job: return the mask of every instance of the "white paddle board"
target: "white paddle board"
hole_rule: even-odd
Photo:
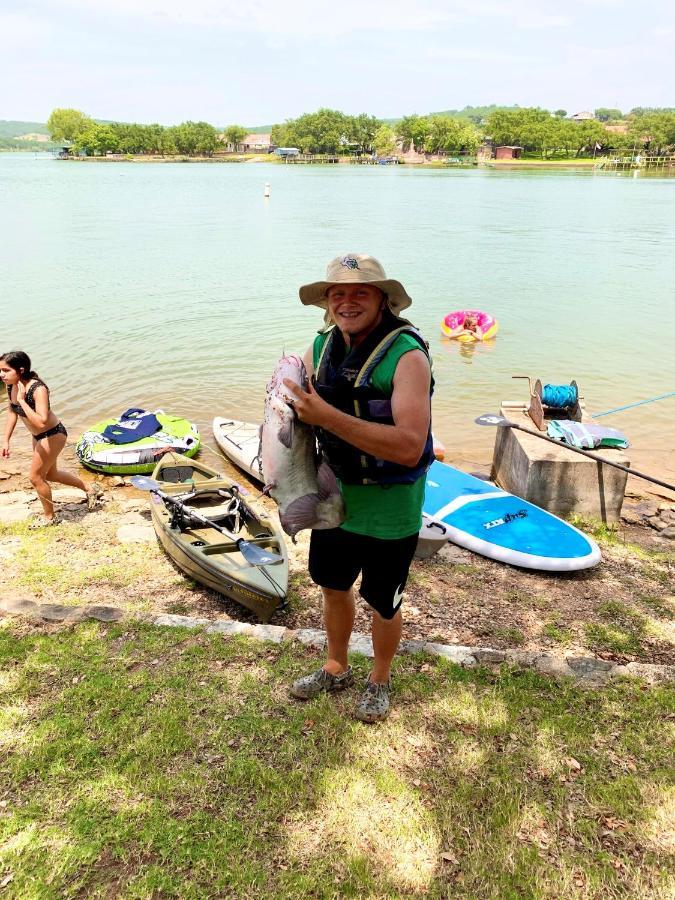
[[[212,424],[214,437],[219,448],[225,456],[254,479],[262,483],[264,478],[261,473],[259,455],[259,425],[239,420],[222,417],[215,417]],[[420,558],[427,558],[447,543],[449,530],[446,525],[423,516],[423,524],[419,534],[416,556]]]
[[[572,571],[591,567],[600,562],[601,554],[596,543],[577,529],[550,513],[489,483],[436,460],[428,470],[423,513],[432,521],[443,523],[447,528],[447,537],[453,543],[490,558],[519,567],[548,571]]]
[[[260,440],[259,433],[259,425],[238,420],[219,417],[215,417],[212,426],[215,440],[221,451],[234,463],[254,479],[263,482],[260,466],[259,453]]]

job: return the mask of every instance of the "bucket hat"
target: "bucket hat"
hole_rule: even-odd
[[[315,305],[328,310],[327,291],[331,286],[343,284],[366,284],[376,286],[385,293],[391,312],[396,316],[413,303],[400,281],[387,278],[384,269],[379,261],[372,256],[365,254],[350,253],[333,259],[327,266],[326,279],[301,286],[298,292],[303,305]]]

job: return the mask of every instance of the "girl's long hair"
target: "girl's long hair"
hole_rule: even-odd
[[[38,373],[32,370],[30,357],[24,351],[18,350],[13,350],[0,355],[0,360],[19,373],[21,369],[25,370],[21,376],[22,380],[39,379]]]

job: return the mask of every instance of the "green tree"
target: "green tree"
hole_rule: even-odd
[[[163,155],[169,156],[176,155],[178,151],[172,129],[168,128],[163,128],[159,137],[157,151]]]
[[[248,133],[247,129],[240,125],[231,125],[225,128],[223,134],[224,140],[226,144],[231,144],[236,151],[237,144],[241,143]]]
[[[556,118],[565,119],[567,116],[567,111],[563,109],[559,109],[555,110],[554,115]]]
[[[119,145],[118,137],[114,127],[110,125],[95,124],[93,121],[90,126],[78,134],[74,140],[74,147],[79,151],[83,151],[90,155],[104,155],[109,152],[117,152]]]
[[[218,144],[217,133],[215,128],[207,123],[187,121],[171,128],[172,134],[178,153],[189,156],[198,155],[211,156]]]
[[[430,127],[429,118],[414,114],[403,118],[397,123],[396,129],[398,137],[406,148],[412,146],[416,151],[422,151],[429,136]]]
[[[607,132],[607,147],[619,151],[626,152],[633,148],[636,144],[636,139],[628,132],[623,133],[615,132]],[[638,141],[638,146],[642,148],[642,141]]]
[[[583,152],[591,154],[609,142],[609,134],[601,123],[591,120],[580,122],[575,124],[578,135],[577,144],[577,157]]]
[[[461,121],[455,118],[442,114],[438,114],[427,117],[428,131],[424,146],[424,150],[429,153],[448,152],[459,152],[465,150],[474,151],[480,141],[480,135],[474,124],[469,120]]]
[[[675,113],[675,107],[671,108],[666,107],[664,108],[636,107],[631,110],[630,113],[631,116],[643,116],[648,114],[657,113]]]
[[[218,146],[218,135],[216,129],[208,123],[201,121],[193,124],[196,134],[195,152],[199,155],[211,157]]]
[[[347,136],[350,142],[357,145],[358,150],[368,153],[372,152],[374,148],[374,141],[375,135],[379,128],[381,123],[374,117],[363,113],[355,117],[347,117],[348,132]]]
[[[623,120],[623,114],[620,109],[612,108],[598,108],[594,110],[594,115],[597,120],[604,123],[612,121]]]
[[[566,119],[560,119],[556,121],[556,149],[564,151],[568,154],[578,150],[579,130],[576,122]]]
[[[486,124],[486,133],[496,144],[522,146],[526,151],[541,151],[552,145],[552,141],[558,121],[552,117],[549,111],[539,108],[530,108],[508,109],[497,110],[490,115]]]
[[[155,123],[145,127],[145,129],[147,140],[148,152],[159,154],[164,153],[164,135],[167,129],[163,126]]]
[[[295,136],[293,130],[292,121],[287,119],[287,122],[273,125],[271,131],[271,143],[277,147],[281,147],[296,146],[293,142]]]
[[[140,125],[133,123],[115,123],[114,129],[118,139],[118,148],[119,152],[127,154],[140,154],[149,152],[153,149],[149,144],[149,127]]]
[[[373,145],[377,154],[384,157],[392,155],[396,149],[396,135],[392,127],[385,124],[381,124],[375,133],[373,139]]]
[[[58,142],[68,141],[69,142],[75,142],[76,138],[93,124],[93,120],[80,111],[75,109],[67,108],[55,108],[51,113],[47,122],[47,127],[53,141]]]
[[[295,120],[287,120],[284,124],[272,126],[271,140],[278,146],[291,146],[299,148],[303,153],[338,153],[351,143],[355,128],[354,119],[339,111],[321,107],[317,112],[304,114]]]
[[[659,111],[655,112],[647,112],[641,115],[632,117],[629,127],[629,135],[638,146],[648,144],[650,151],[661,152],[675,147],[675,112]]]

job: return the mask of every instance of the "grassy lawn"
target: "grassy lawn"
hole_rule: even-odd
[[[628,542],[617,529],[577,517],[573,522],[600,542],[604,560],[599,568],[568,577],[518,570],[467,553],[456,563],[437,556],[413,563],[406,593],[405,638],[542,651],[557,648],[579,655],[591,653],[622,662],[631,660],[675,664],[675,597],[673,590],[675,555],[671,549],[653,549]],[[127,516],[146,526],[149,522],[138,513],[124,511],[129,498],[121,493],[121,498],[108,501],[103,509],[88,515],[78,506],[58,528],[32,532],[26,522],[0,526],[0,596],[20,596],[38,603],[70,606],[113,605],[128,613],[174,613],[211,617],[246,618],[246,611],[189,580],[173,565],[154,539],[147,543],[119,543],[116,532]],[[306,544],[290,545],[291,569],[288,610],[277,614],[273,623],[296,628],[323,627],[318,592],[307,575]],[[356,631],[370,629],[368,613],[359,607]]]
[[[396,710],[383,726],[367,727],[349,717],[356,692],[303,704],[287,699],[287,682],[319,663],[308,650],[136,624],[110,627],[89,623],[55,631],[13,622],[0,628],[0,890],[15,898],[126,897],[467,897],[672,897],[668,855],[675,848],[672,729],[675,711],[673,690],[626,680],[602,690],[585,690],[528,672],[465,671],[441,660],[412,657],[396,660]],[[624,622],[625,610],[609,608],[607,622]],[[365,678],[368,662],[356,656],[358,675]]]

